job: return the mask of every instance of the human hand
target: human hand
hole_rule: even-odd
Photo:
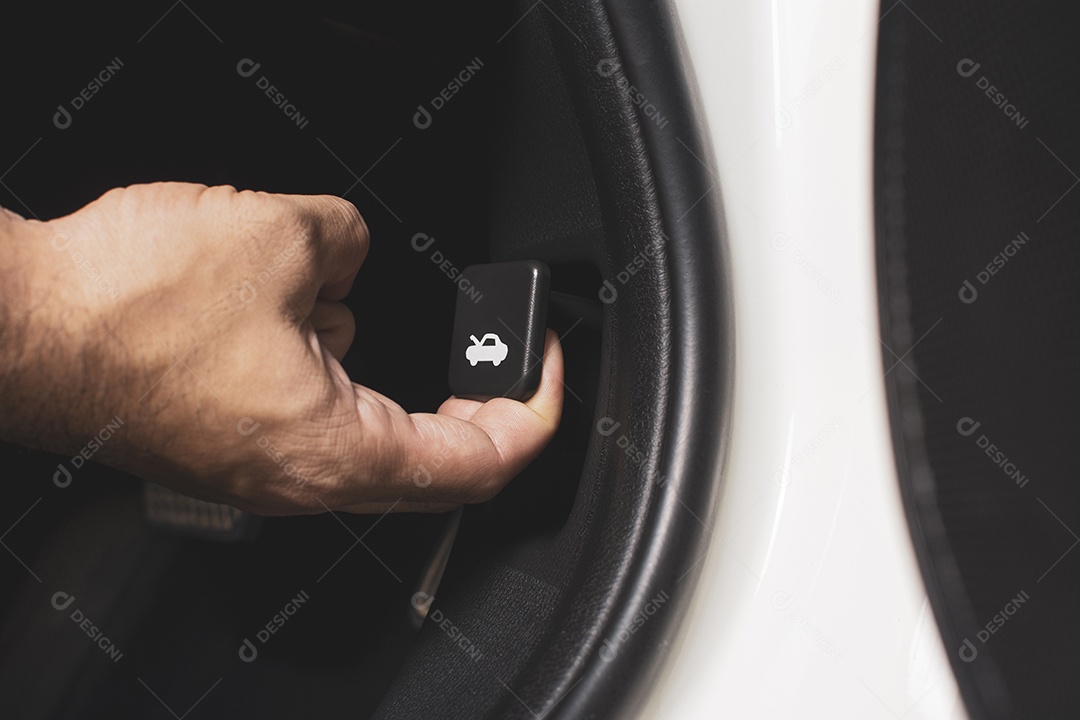
[[[350,381],[339,362],[354,338],[353,317],[343,303],[370,244],[367,227],[352,203],[332,196],[288,196],[180,183],[160,183],[113,190],[71,215],[43,223],[0,214],[0,254],[12,259],[0,269],[0,345],[0,389],[10,410],[0,422],[0,437],[57,452],[73,455],[109,423],[123,425],[96,452],[94,459],[189,495],[268,515],[327,511],[440,510],[489,499],[538,454],[554,435],[562,410],[562,352],[553,332],[547,334],[542,385],[526,404],[500,398],[483,403],[451,397],[434,413],[409,414],[383,395]]]

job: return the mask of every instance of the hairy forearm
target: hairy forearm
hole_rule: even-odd
[[[78,441],[80,432],[70,421],[73,399],[69,394],[76,378],[63,376],[69,373],[69,354],[58,351],[57,323],[65,320],[64,313],[59,310],[59,291],[49,280],[48,227],[47,223],[24,219],[0,210],[0,439],[34,447],[62,452]],[[72,307],[71,316],[78,316],[78,310]]]
[[[21,397],[20,375],[24,372],[27,353],[27,317],[26,300],[30,292],[27,265],[29,261],[27,250],[27,223],[0,210],[0,401],[4,410],[0,414],[0,437],[10,440],[18,421],[14,416],[18,414]]]

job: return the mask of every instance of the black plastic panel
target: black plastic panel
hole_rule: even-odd
[[[1080,531],[1080,455],[1076,451],[1076,408],[1080,400],[1080,287],[1075,279],[1080,269],[1080,180],[1080,135],[1076,131],[1080,62],[1075,5],[1067,2],[938,3],[915,1],[882,5],[879,65],[876,176],[879,263],[885,367],[898,461],[911,527],[935,613],[967,706],[975,718],[1076,717],[1080,710],[1076,646],[1080,643],[1080,554],[1075,549]]]

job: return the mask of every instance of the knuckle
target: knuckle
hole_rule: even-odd
[[[125,194],[129,194],[135,191],[140,186],[133,186],[129,187],[115,187],[110,189],[101,195],[96,202],[104,204],[117,203],[123,198]]]
[[[348,200],[339,196],[331,195],[321,195],[319,197],[322,203],[325,204],[329,212],[336,214],[344,222],[350,225],[363,225],[364,222],[360,213],[355,204]]]
[[[246,191],[238,191],[235,186],[226,184],[222,185],[209,186],[197,184],[191,184],[187,186],[199,192],[201,197],[211,198],[219,201],[230,202],[243,195]]]
[[[370,241],[370,233],[365,220],[355,204],[348,200],[337,196],[325,195],[320,197],[325,204],[327,211],[348,234],[355,238],[361,252],[365,254]]]

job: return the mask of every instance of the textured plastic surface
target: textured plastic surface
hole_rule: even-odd
[[[449,383],[452,394],[459,397],[485,401],[499,396],[524,401],[531,397],[537,389],[542,373],[542,362],[550,278],[549,268],[542,262],[530,260],[469,266],[463,271],[460,286],[470,288],[458,294],[449,368]]]

